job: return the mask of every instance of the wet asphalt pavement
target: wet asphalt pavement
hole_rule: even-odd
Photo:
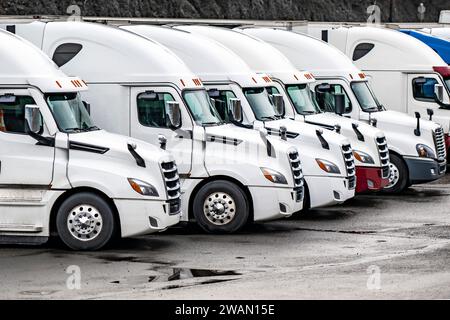
[[[12,246],[0,245],[0,299],[305,299],[367,299],[450,298],[450,175],[437,183],[412,187],[401,196],[371,195],[360,196],[339,207],[311,211],[302,216],[286,220],[252,225],[239,234],[214,236],[204,234],[195,227],[175,228],[164,233],[120,241],[117,245],[102,252],[78,253],[67,251],[58,242],[36,247]]]

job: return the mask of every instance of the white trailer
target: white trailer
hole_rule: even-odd
[[[386,106],[390,110],[394,110],[409,114],[414,116],[417,112],[428,119],[427,114],[433,113],[432,119],[443,126],[446,137],[446,148],[450,147],[449,131],[450,127],[450,89],[446,82],[450,77],[450,68],[435,51],[421,41],[400,32],[384,28],[368,27],[343,27],[326,29],[320,28],[308,28],[308,34],[317,37],[322,37],[330,44],[336,47],[347,55],[357,67],[363,71],[369,79],[372,86],[381,104]]]
[[[144,140],[156,145],[162,144],[176,159],[182,183],[182,207],[184,212],[183,221],[194,220],[207,232],[235,232],[251,221],[264,221],[287,217],[302,209],[303,191],[303,176],[296,148],[277,137],[268,137],[264,131],[250,130],[223,123],[213,106],[199,78],[191,72],[181,60],[169,50],[159,44],[127,31],[98,24],[66,22],[35,23],[14,25],[16,33],[30,39],[57,63],[65,73],[81,75],[92,89],[82,97],[94,106],[91,110],[92,117],[101,125],[110,130]],[[236,117],[240,110],[236,106]]]
[[[315,79],[309,71],[298,71],[280,51],[266,43],[252,36],[245,34],[245,30],[240,29],[232,30],[224,28],[203,26],[187,26],[182,29],[201,34],[217,41],[233,51],[251,67],[253,71],[259,74],[267,74],[273,82],[273,88],[282,95],[285,103],[285,116],[295,120],[323,127],[330,130],[336,130],[350,140],[355,158],[357,182],[356,193],[381,190],[388,185],[390,173],[388,148],[385,136],[382,131],[367,124],[335,114],[321,112],[310,92],[309,87],[315,83]]]
[[[267,42],[278,49],[298,68],[307,68],[313,73],[318,82],[313,88],[320,106],[324,110],[328,112],[335,112],[334,102],[332,98],[333,94],[346,94],[344,116],[376,125],[379,129],[383,130],[387,138],[391,159],[391,191],[399,191],[405,189],[408,185],[433,181],[443,176],[446,170],[446,153],[444,139],[444,133],[441,126],[433,122],[422,119],[416,119],[406,114],[395,111],[387,111],[378,101],[368,83],[368,78],[365,73],[358,69],[346,55],[324,42],[309,36],[281,30],[280,29],[248,29],[244,31]],[[406,94],[407,90],[394,90],[387,86],[382,89],[396,99],[402,99]]]
[[[131,25],[123,28],[162,43],[178,55],[201,79],[218,108],[222,118],[227,119],[227,111],[237,99],[242,103],[243,117],[239,122],[230,120],[239,126],[251,129],[265,129],[271,134],[278,135],[282,131],[286,130],[285,137],[298,148],[303,168],[307,190],[305,198],[305,206],[313,208],[343,203],[354,196],[356,183],[354,160],[351,146],[348,139],[336,133],[314,126],[284,118],[282,111],[276,112],[266,89],[273,87],[274,83],[270,78],[264,75],[259,75],[252,71],[244,61],[231,51],[219,43],[203,36],[167,27],[135,26]],[[226,108],[220,105],[227,104]]]
[[[180,221],[180,200],[179,185],[174,158],[167,152],[141,141],[110,133],[96,127],[90,118],[79,96],[87,92],[87,85],[77,77],[68,77],[56,68],[53,62],[39,50],[28,42],[0,29],[0,137],[0,242],[5,243],[44,243],[52,234],[57,234],[68,247],[77,250],[93,250],[102,248],[115,236],[129,237],[163,231]]]

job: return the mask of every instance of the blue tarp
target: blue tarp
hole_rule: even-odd
[[[450,41],[443,39],[421,32],[410,30],[400,30],[400,31],[413,37],[425,43],[440,55],[443,60],[448,64],[450,64]]]

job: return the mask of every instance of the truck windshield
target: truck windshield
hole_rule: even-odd
[[[290,85],[286,86],[287,92],[290,98],[293,103],[296,110],[299,114],[314,114],[321,113],[320,109],[316,103],[315,99],[312,99],[311,92],[309,88],[306,84],[301,84],[299,85]]]
[[[251,107],[256,119],[261,121],[276,120],[281,117],[276,113],[275,109],[270,100],[269,94],[265,88],[248,88],[243,90],[244,94],[246,97]]]
[[[221,118],[219,114],[213,105],[206,91],[207,90],[191,90],[189,91],[184,91],[183,94],[184,99],[194,119],[197,124],[202,126],[219,125],[223,124],[223,120]]]
[[[450,90],[450,78],[448,78],[444,80],[445,83],[448,90]]]
[[[367,83],[368,82],[354,82],[350,85],[363,111],[368,112],[373,112],[380,111],[381,107],[377,100],[374,96],[372,92]]]
[[[71,133],[84,132],[88,131],[99,130],[99,127],[94,126],[86,109],[78,93],[55,93],[55,94],[46,94],[46,100],[57,124],[59,128],[62,132]]]

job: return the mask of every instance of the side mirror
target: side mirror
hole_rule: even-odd
[[[179,129],[181,126],[181,112],[180,107],[178,102],[172,101],[168,101],[165,105],[165,109],[168,121],[169,121],[169,126],[173,129]]]
[[[82,102],[85,107],[85,108],[89,115],[91,114],[91,108],[90,104],[85,101],[82,101]]]
[[[285,106],[283,96],[279,94],[273,94],[272,96],[272,100],[276,111],[278,115],[283,116],[285,115]]]
[[[444,89],[443,85],[437,84],[436,84],[434,88],[435,93],[435,97],[438,102],[443,103],[444,97]]]
[[[41,117],[39,107],[36,105],[25,105],[25,119],[27,127],[27,132],[38,133],[40,132],[42,125]]]
[[[334,95],[335,105],[335,113],[342,116],[345,112],[345,95],[343,94],[336,94]]]
[[[231,99],[230,100],[230,113],[233,121],[240,123],[243,121],[243,114],[241,100],[233,98]]]

